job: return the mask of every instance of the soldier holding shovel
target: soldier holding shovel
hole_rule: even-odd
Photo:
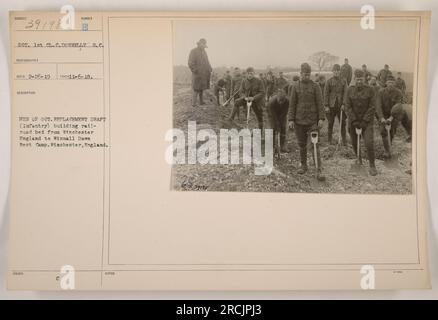
[[[326,115],[328,119],[328,140],[329,144],[332,144],[333,129],[334,123],[336,118],[338,118],[340,125],[340,137],[342,137],[342,143],[344,146],[347,144],[346,135],[346,124],[344,111],[344,101],[348,86],[346,80],[340,77],[340,68],[339,64],[335,64],[332,69],[334,75],[326,83],[324,89],[324,102]]]
[[[240,88],[241,96],[237,99],[235,101],[233,109],[232,114],[229,119],[231,122],[237,112],[241,106],[246,106],[248,112],[251,108],[253,110],[256,116],[258,123],[258,128],[263,130],[263,100],[265,93],[263,84],[261,80],[255,77],[255,73],[254,68],[250,67],[246,69],[247,77],[243,80]],[[249,120],[247,117],[247,122]]]
[[[374,92],[372,88],[365,84],[365,73],[360,69],[354,71],[355,77],[355,84],[348,87],[345,99],[345,108],[348,120],[349,133],[354,151],[359,161],[359,165],[361,165],[360,142],[361,136],[364,139],[370,167],[369,173],[373,176],[377,175],[377,172],[375,164],[374,143],[374,125],[375,103]]]
[[[307,170],[307,145],[310,134],[314,149],[314,157],[316,168],[316,176],[319,181],[325,181],[326,178],[322,175],[322,170],[318,139],[319,131],[325,118],[321,90],[318,84],[310,79],[311,71],[311,66],[307,63],[301,64],[301,78],[298,83],[292,86],[289,108],[289,127],[295,130],[300,152],[301,166],[297,174],[304,174]]]
[[[395,87],[395,78],[391,75],[386,78],[386,87],[379,90],[377,95],[376,106],[376,110],[378,118],[381,124],[381,134],[385,152],[384,158],[389,159],[393,158],[390,150],[392,141],[394,137],[396,131],[397,123],[391,115],[391,111],[393,107],[397,104],[402,103],[403,99],[403,95],[401,91]]]

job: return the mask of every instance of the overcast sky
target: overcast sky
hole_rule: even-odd
[[[303,62],[307,61],[310,55],[318,51],[327,51],[332,54],[340,57],[339,63],[343,64],[343,58],[348,57],[353,67],[359,67],[364,63],[368,65],[369,69],[381,69],[385,63],[389,64],[391,69],[395,71],[414,72],[416,37],[416,22],[411,20],[376,21],[376,28],[372,30],[361,30],[359,20],[325,21],[321,20],[255,21],[242,20],[224,21],[211,21],[174,21],[174,65],[187,65],[188,54],[200,38],[206,38],[208,43],[207,53],[213,67],[230,66],[264,68],[268,66],[298,67]]]

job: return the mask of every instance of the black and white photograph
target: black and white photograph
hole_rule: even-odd
[[[418,21],[394,17],[376,18],[372,27],[367,27],[359,17],[331,18],[300,17],[293,19],[263,20],[259,19],[201,20],[177,20],[173,22],[173,110],[172,189],[183,191],[212,191],[371,194],[412,194],[414,176],[412,146],[415,142],[415,84],[416,78]]]

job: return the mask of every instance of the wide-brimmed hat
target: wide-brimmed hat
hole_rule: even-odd
[[[207,46],[207,42],[205,38],[201,38],[197,43],[198,45],[201,44],[205,45],[206,48]]]

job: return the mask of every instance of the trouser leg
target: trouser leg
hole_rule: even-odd
[[[340,121],[341,130],[341,134],[342,144],[345,145],[347,144],[346,133],[346,115],[344,111],[340,110],[338,116],[339,121],[342,113],[342,121]]]
[[[251,107],[253,110],[256,116],[258,123],[258,127],[259,129],[263,129],[264,125],[263,124],[263,112],[262,107],[260,102],[256,102],[254,101]]]
[[[363,133],[363,136],[366,149],[367,155],[370,165],[370,167],[375,167],[375,161],[374,140],[374,128],[373,123],[372,123],[368,125]]]
[[[199,94],[197,90],[193,90],[192,95],[192,106],[196,106],[197,104],[197,100],[198,94]]]
[[[395,136],[397,129],[398,125],[398,121],[394,119],[393,118],[391,125],[390,136],[391,134],[391,143]]]
[[[220,91],[217,87],[216,89],[215,87],[214,92],[216,99],[216,100],[218,107],[220,104]]]
[[[284,108],[284,109],[280,111],[279,117],[280,135],[280,144],[282,152],[288,152],[288,150],[286,146],[287,123],[287,120],[288,108]]]
[[[388,133],[386,129],[384,124],[381,124],[381,126],[380,131],[384,148],[387,155],[390,155],[390,145],[388,139]]]
[[[307,168],[307,150],[308,130],[308,126],[305,126],[297,124],[295,126],[295,132],[299,148],[300,156],[300,161],[301,165],[303,168]]]
[[[229,118],[232,120],[235,118],[236,114],[238,115],[240,107],[244,105],[245,103],[244,99],[243,98],[239,98],[235,100],[233,107],[232,112]]]
[[[203,98],[203,90],[199,90],[199,94],[200,104],[203,105],[205,104]]]
[[[357,151],[357,136],[355,128],[349,122],[349,132],[351,139],[352,146],[354,151],[355,155],[358,156]]]
[[[336,113],[337,112],[333,109],[335,108],[330,108],[328,112],[326,114],[328,122],[328,142],[331,143],[332,143],[333,129]]]
[[[412,123],[409,119],[407,115],[405,115],[402,120],[402,125],[406,131],[408,135],[408,139],[407,140],[408,142],[411,141],[412,137]]]

